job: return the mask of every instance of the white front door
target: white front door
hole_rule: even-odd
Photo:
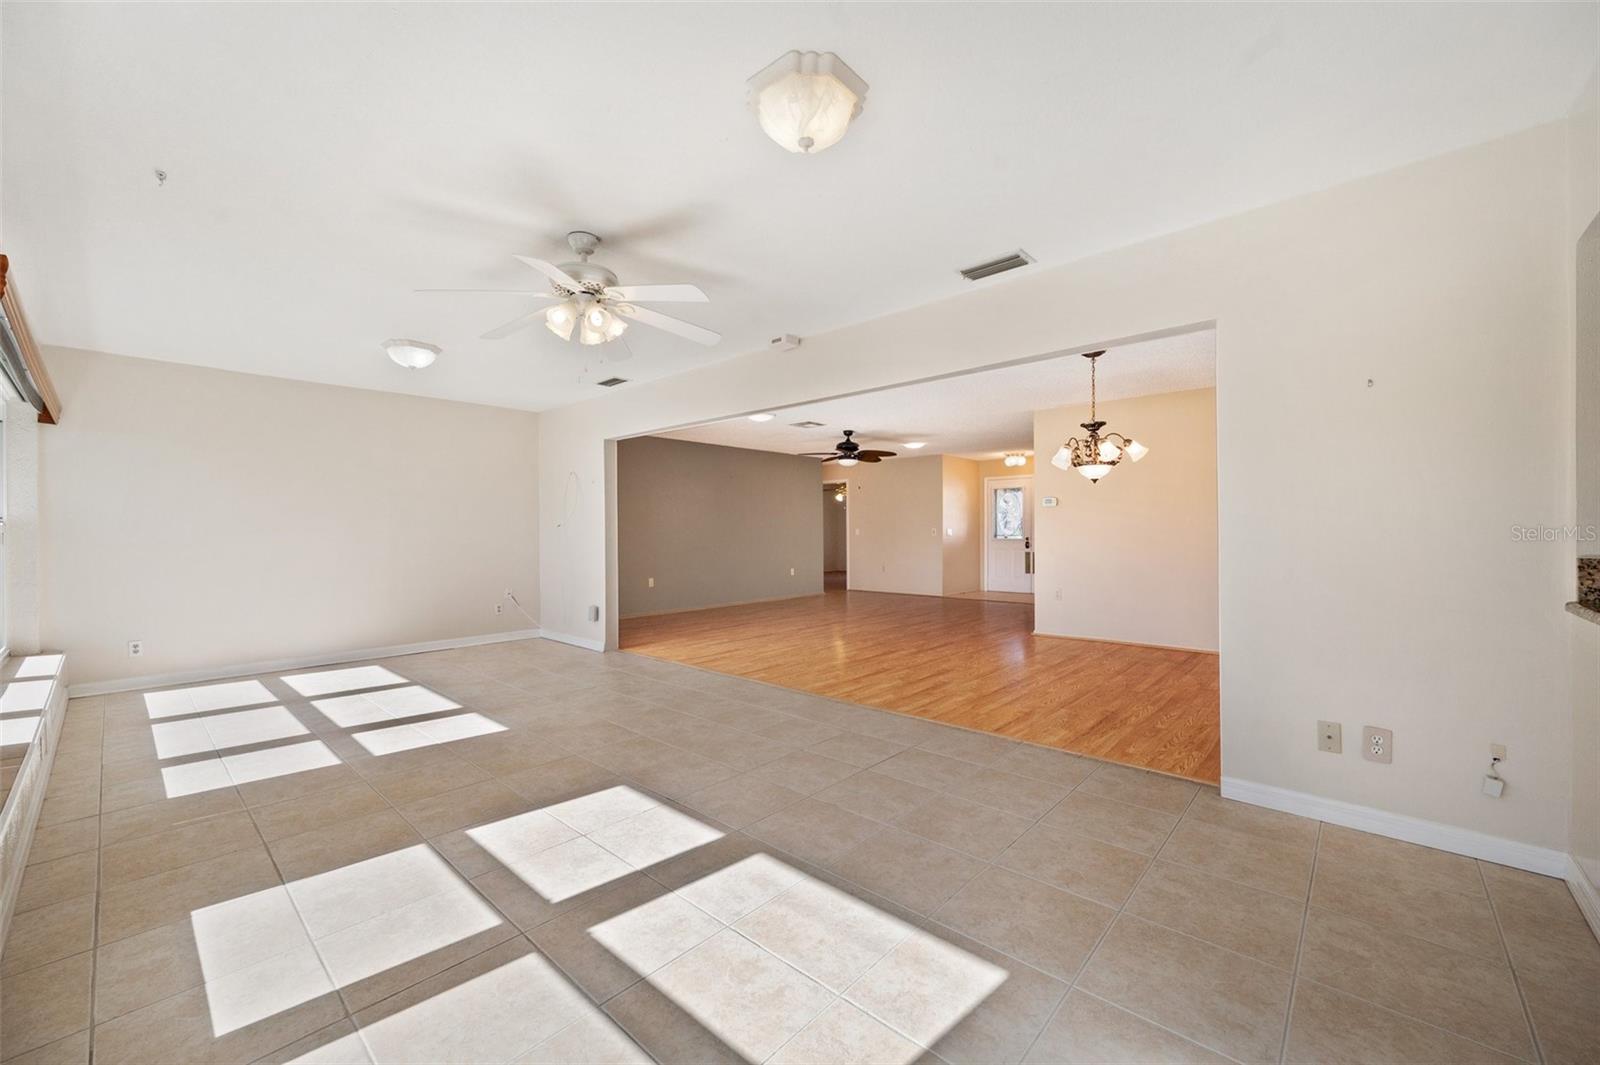
[[[1033,589],[1031,475],[1007,478],[985,478],[985,531],[986,551],[985,590],[1031,593]]]

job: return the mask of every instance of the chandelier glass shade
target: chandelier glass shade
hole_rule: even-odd
[[[598,345],[620,337],[627,329],[628,323],[617,313],[591,297],[580,295],[552,306],[545,312],[545,323],[552,332],[564,340],[570,340],[576,331],[580,344]]]
[[[1085,353],[1091,364],[1091,419],[1080,425],[1087,432],[1084,438],[1073,437],[1064,442],[1051,459],[1051,464],[1062,470],[1073,469],[1095,484],[1125,458],[1138,463],[1148,452],[1148,447],[1117,432],[1101,433],[1107,423],[1098,419],[1096,410],[1097,400],[1096,361],[1105,351]]]

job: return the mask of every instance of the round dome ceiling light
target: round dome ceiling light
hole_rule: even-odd
[[[392,339],[384,342],[383,347],[393,362],[402,367],[409,369],[423,369],[433,364],[442,349],[437,346],[410,339]]]
[[[792,153],[815,154],[839,142],[853,119],[861,112],[868,85],[833,53],[790,51],[747,80],[747,98],[763,130],[771,139]]]

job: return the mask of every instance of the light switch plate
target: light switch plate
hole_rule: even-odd
[[[1392,763],[1393,734],[1392,730],[1369,726],[1363,728],[1362,747],[1362,757],[1369,761],[1384,764]]]

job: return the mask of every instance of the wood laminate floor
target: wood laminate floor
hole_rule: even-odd
[[[833,590],[819,596],[622,620],[623,650],[853,702],[909,714],[1209,783],[1220,777],[1218,657],[1212,654],[1032,635],[1032,607],[1023,604]]]

